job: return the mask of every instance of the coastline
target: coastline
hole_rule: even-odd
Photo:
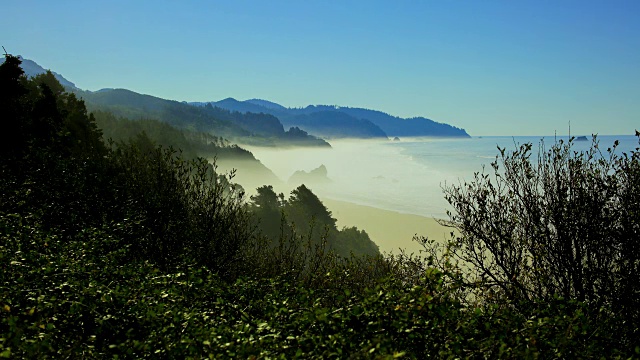
[[[402,249],[409,253],[418,253],[423,248],[416,242],[412,240],[414,236],[424,236],[437,241],[444,241],[449,238],[452,229],[441,225],[433,218],[419,215],[407,214],[354,203],[326,198],[321,198],[321,200],[336,219],[338,228],[355,226],[361,230],[365,230],[377,245],[382,253],[398,253]]]

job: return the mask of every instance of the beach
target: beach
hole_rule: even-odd
[[[322,198],[323,203],[332,213],[337,220],[338,228],[355,226],[359,229],[366,231],[379,248],[382,253],[399,253],[399,249],[403,249],[408,253],[418,253],[422,248],[417,242],[412,240],[416,236],[426,236],[437,241],[444,241],[449,238],[452,229],[440,225],[434,218],[392,211],[326,198]]]
[[[288,198],[290,191],[304,182],[309,189],[321,199],[337,220],[338,227],[355,226],[366,231],[382,252],[398,252],[399,247],[409,252],[418,252],[422,247],[413,240],[414,235],[425,236],[437,241],[448,239],[451,229],[441,226],[434,219],[448,219],[446,212],[454,210],[445,198],[445,190],[474,180],[474,173],[494,174],[490,163],[496,160],[497,148],[505,148],[508,152],[516,149],[521,144],[532,144],[532,155],[535,159],[539,151],[545,151],[539,145],[542,138],[548,147],[560,140],[568,141],[568,136],[549,137],[533,136],[505,137],[488,136],[483,138],[443,139],[426,138],[397,141],[336,140],[331,142],[332,148],[297,148],[287,149],[256,147],[249,148],[257,158],[280,179],[280,184],[272,183],[277,194],[281,192]],[[615,151],[628,153],[637,147],[638,138],[628,135],[609,135],[599,137],[602,145],[609,147],[618,139],[619,144]],[[321,167],[326,171],[325,178],[300,181],[289,181],[296,171],[311,172]],[[254,174],[248,174],[248,179],[260,179],[256,183],[244,187],[249,190],[269,182]],[[591,145],[590,141],[574,143],[574,151],[587,151]]]

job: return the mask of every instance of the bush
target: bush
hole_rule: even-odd
[[[637,149],[629,154],[616,154],[617,142],[605,152],[601,152],[595,135],[591,148],[585,152],[572,151],[573,140],[556,142],[547,152],[542,142],[536,160],[532,160],[532,144],[526,144],[509,154],[500,148],[500,155],[492,164],[493,174],[476,173],[472,181],[445,189],[446,198],[454,209],[449,222],[459,233],[450,244],[449,253],[467,269],[469,284],[481,292],[485,301],[505,302],[525,314],[532,304],[541,300],[552,301],[556,296],[585,303],[594,314],[602,311],[603,319],[619,319],[615,326],[624,344],[636,343],[638,334],[637,325],[640,318],[640,286],[637,280],[640,272],[640,153]]]
[[[117,204],[127,204],[124,208],[112,210],[120,213],[115,220],[138,223],[130,234],[121,234],[132,241],[132,253],[140,255],[165,268],[194,261],[232,279],[249,266],[242,257],[245,249],[254,237],[248,213],[244,204],[243,193],[231,183],[231,175],[219,174],[215,166],[200,158],[193,160],[184,160],[180,153],[170,148],[148,147],[142,146],[146,141],[143,135],[131,144],[121,144],[111,153],[113,177],[112,192]]]

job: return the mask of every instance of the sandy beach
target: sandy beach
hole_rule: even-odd
[[[439,241],[443,241],[450,236],[451,229],[441,225],[433,218],[409,214],[405,214],[347,202],[323,198],[323,202],[337,220],[338,229],[347,226],[355,226],[366,231],[370,237],[379,247],[381,252],[389,252],[398,253],[400,248],[410,252],[418,253],[422,248],[418,243],[412,240],[415,235],[424,236]]]

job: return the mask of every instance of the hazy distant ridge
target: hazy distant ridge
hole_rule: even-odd
[[[286,131],[280,121],[272,115],[263,113],[233,111],[209,104],[202,106],[193,106],[183,102],[162,99],[157,97],[141,94],[125,89],[104,89],[95,92],[78,90],[74,90],[86,103],[88,108],[92,110],[104,110],[129,119],[156,119],[176,127],[190,129],[226,137],[232,140],[248,142],[258,145],[273,145],[277,144],[288,146],[329,146],[329,144],[302,131],[294,128]]]
[[[240,101],[230,98],[215,102],[195,102],[190,104],[198,106],[205,106],[209,105],[233,111],[244,113],[259,113],[272,115],[278,118],[284,127],[297,127],[313,135],[325,138],[387,138],[387,134],[375,124],[365,119],[358,119],[344,113],[329,113],[321,111],[305,113],[301,112],[297,109],[289,109],[275,103],[265,100],[255,99],[244,101]]]
[[[393,137],[398,136],[432,136],[455,137],[469,137],[465,130],[445,123],[440,123],[424,117],[404,118],[396,117],[380,111],[360,108],[340,107],[337,109],[331,106],[318,106],[315,108],[333,108],[337,111],[345,113],[360,119],[367,119],[378,126],[385,131],[388,135]]]
[[[261,99],[253,99],[242,101],[230,98],[215,102],[193,102],[188,104],[197,106],[190,109],[187,103],[163,99],[148,95],[140,94],[124,89],[104,89],[94,92],[81,90],[59,74],[52,72],[61,84],[70,90],[76,92],[86,101],[89,108],[100,108],[128,118],[155,118],[178,127],[196,129],[200,131],[215,131],[224,136],[249,136],[253,134],[263,137],[273,137],[306,144],[323,146],[327,144],[304,133],[326,138],[378,138],[416,136],[469,137],[465,130],[446,124],[440,123],[421,117],[405,119],[374,110],[324,105],[310,105],[304,108],[287,108],[277,103]],[[21,58],[23,68],[28,76],[34,76],[47,71],[32,60]]]
[[[341,137],[371,138],[400,136],[405,137],[432,136],[443,137],[469,137],[465,130],[448,124],[436,122],[423,117],[407,118],[396,117],[380,111],[360,108],[343,107],[324,105],[310,105],[304,108],[287,108],[276,103],[265,100],[257,99],[242,101],[230,98],[215,102],[199,102],[191,104],[202,106],[208,104],[233,111],[271,114],[280,119],[284,126],[296,126],[318,136],[333,138]]]

